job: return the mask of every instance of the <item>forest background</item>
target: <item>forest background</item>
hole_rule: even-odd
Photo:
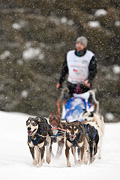
[[[97,88],[97,92],[96,96],[100,103],[100,111],[104,116],[106,122],[113,121],[111,122],[120,121],[120,5],[119,0],[71,0],[18,0],[20,1],[12,0],[0,0],[0,110],[5,111],[13,111],[26,113],[37,116],[49,116],[51,111],[57,111],[56,103],[60,93],[56,91],[56,85],[59,79],[61,67],[67,52],[75,47],[75,41],[77,37],[82,35],[87,37],[89,41],[88,45],[88,49],[94,52],[97,60],[98,68],[98,72],[93,84],[93,88]]]

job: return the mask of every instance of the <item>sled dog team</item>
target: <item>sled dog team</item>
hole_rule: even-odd
[[[60,115],[58,113],[56,114],[55,115],[53,111],[49,116],[49,120],[46,119],[42,117],[29,117],[27,121],[26,122],[27,131],[28,135],[28,144],[30,152],[32,156],[33,161],[33,165],[37,165],[38,167],[42,167],[45,157],[44,158],[45,154],[46,154],[46,162],[50,164],[51,158],[52,153],[53,155],[52,147],[53,143],[57,143],[57,158],[61,155],[64,148],[63,148],[65,145],[65,154],[67,163],[67,167],[71,167],[70,158],[70,149],[74,158],[74,162],[76,165],[86,163],[84,164],[92,163],[96,157],[101,158],[101,152],[102,140],[104,133],[104,121],[103,116],[97,113],[85,112],[83,114],[83,120],[82,122],[76,121],[68,123],[68,122],[64,120],[64,121],[60,119]],[[46,153],[45,152],[46,149]]]

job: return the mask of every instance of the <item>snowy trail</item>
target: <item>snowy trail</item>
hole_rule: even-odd
[[[52,158],[51,164],[49,165],[45,162],[42,168],[38,168],[32,165],[32,160],[27,144],[27,134],[26,130],[25,123],[29,115],[20,113],[14,113],[0,112],[0,125],[1,123],[0,133],[0,180],[29,180],[38,180],[36,179],[45,180],[51,180],[55,179],[60,180],[68,179],[69,180],[73,180],[77,178],[87,180],[87,179],[92,180],[103,180],[107,178],[112,179],[120,179],[120,123],[110,124],[105,124],[105,135],[103,139],[102,154],[102,159],[100,160],[96,159],[91,165],[86,165],[76,166],[74,165],[72,156],[71,154],[72,167],[67,169],[66,165],[66,161],[64,151],[62,155],[59,159]],[[55,143],[53,148],[54,154],[56,151],[56,145]]]

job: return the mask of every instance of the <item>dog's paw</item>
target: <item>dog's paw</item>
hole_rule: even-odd
[[[37,166],[35,165],[37,165],[37,161],[35,160],[33,160],[33,165]]]
[[[71,167],[71,166],[70,162],[67,162],[67,167]]]
[[[43,166],[44,159],[43,159],[40,161],[39,162],[37,165],[38,168]]]
[[[94,162],[95,158],[96,157],[92,157],[91,161],[90,159],[90,164]]]
[[[88,160],[84,160],[84,164],[88,165],[86,164],[88,164]]]
[[[50,157],[46,157],[46,161],[49,165],[51,161],[51,158]]]
[[[79,163],[80,165],[79,160],[75,160],[77,161],[74,161],[75,165],[79,165]]]
[[[101,159],[101,155],[97,157],[99,158],[97,159]]]
[[[42,162],[37,165],[38,168],[42,167],[43,163]]]
[[[79,165],[83,164],[83,160],[78,160]]]

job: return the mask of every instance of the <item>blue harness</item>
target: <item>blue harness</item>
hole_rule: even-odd
[[[85,135],[88,134],[88,135],[91,140],[91,132],[89,128],[87,130],[87,126],[88,125],[84,124],[85,132],[86,130]],[[97,131],[92,125],[92,127],[94,130],[93,140],[94,140],[97,133]]]
[[[36,144],[37,146],[42,136],[40,136],[38,135],[34,141],[29,135],[29,137],[35,147]],[[42,127],[41,130],[40,135],[42,135]]]

